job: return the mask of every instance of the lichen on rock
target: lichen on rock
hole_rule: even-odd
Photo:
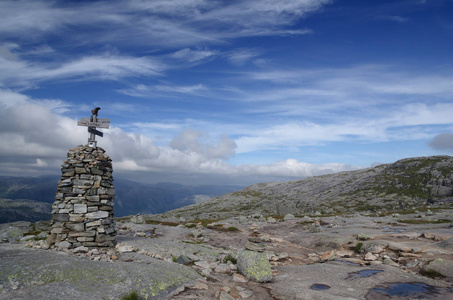
[[[252,251],[244,249],[238,253],[237,264],[238,269],[240,273],[250,280],[258,282],[268,282],[272,280],[272,272],[270,264],[265,253]]]

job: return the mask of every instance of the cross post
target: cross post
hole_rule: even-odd
[[[88,127],[88,131],[90,135],[88,139],[88,146],[91,147],[97,147],[97,142],[95,139],[96,135],[103,137],[103,132],[96,130],[96,128],[109,128],[110,123],[110,119],[99,119],[97,118],[98,114],[99,109],[100,110],[99,106],[91,111],[93,115],[89,118],[82,118],[78,122],[77,126],[86,126]]]

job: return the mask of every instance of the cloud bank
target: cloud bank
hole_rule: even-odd
[[[141,134],[126,132],[115,125],[112,119],[112,129],[104,130],[104,138],[98,138],[98,145],[104,148],[113,160],[114,172],[120,176],[138,180],[163,181],[167,179],[184,183],[212,184],[221,182],[225,184],[249,184],[269,180],[285,180],[353,169],[353,167],[341,164],[314,165],[292,159],[288,159],[265,165],[244,164],[234,165],[228,163],[228,159],[234,156],[237,146],[235,141],[225,135],[211,137],[206,133],[189,128],[185,129],[175,136],[168,145],[158,146],[147,136]],[[77,120],[66,117],[60,112],[70,110],[71,106],[60,101],[32,99],[22,94],[8,90],[0,89],[0,159],[0,175],[35,176],[49,174],[59,174],[59,169],[68,149],[87,142],[88,134],[85,127],[76,126]]]

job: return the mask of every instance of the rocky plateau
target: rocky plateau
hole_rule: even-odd
[[[0,299],[220,299],[224,300],[243,299],[349,299],[453,299],[453,257],[452,158],[448,156],[433,157],[408,159],[369,169],[322,176],[284,183],[264,183],[251,186],[241,191],[232,193],[160,215],[134,215],[115,219],[117,234],[115,247],[101,250],[91,247],[62,248],[46,243],[51,228],[49,221],[0,223]]]

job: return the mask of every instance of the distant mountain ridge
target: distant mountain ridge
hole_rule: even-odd
[[[135,182],[120,178],[116,178],[114,182],[115,190],[115,216],[119,217],[127,215],[131,215],[139,213],[144,214],[155,214],[160,213],[183,206],[192,204],[233,191],[243,188],[239,186],[208,185],[190,186],[173,183],[163,183],[147,184]],[[33,221],[50,219],[51,205],[54,202],[59,176],[27,177],[8,177],[2,176],[0,179],[0,210],[0,223],[17,221],[18,220]]]
[[[191,218],[198,219],[219,219],[234,216],[259,214],[266,215],[284,215],[288,213],[297,215],[310,214],[318,212],[324,214],[336,214],[351,213],[359,211],[382,212],[417,208],[432,204],[448,206],[453,206],[453,156],[433,156],[403,159],[391,164],[384,164],[371,168],[312,177],[288,182],[274,182],[254,184],[241,190],[217,197],[198,204],[180,208],[163,214],[158,217],[165,219]]]

